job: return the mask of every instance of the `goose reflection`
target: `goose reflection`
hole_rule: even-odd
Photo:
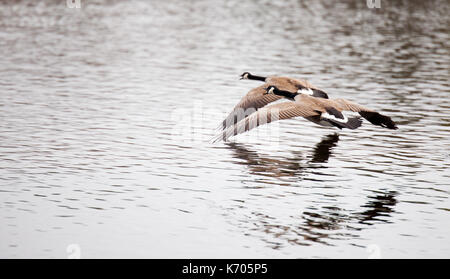
[[[397,192],[391,191],[384,193],[376,192],[374,196],[368,196],[369,200],[366,205],[361,206],[368,209],[358,214],[359,223],[364,224],[371,225],[377,222],[381,222],[390,223],[389,219],[390,215],[394,212],[394,207],[397,203],[396,196]]]
[[[325,205],[321,207],[316,207],[312,206],[302,213],[296,216],[291,216],[290,224],[278,222],[276,218],[266,214],[262,214],[257,211],[251,212],[255,217],[251,219],[256,227],[252,231],[265,233],[260,239],[267,243],[270,248],[279,249],[288,244],[292,245],[309,246],[316,244],[331,246],[335,245],[336,241],[343,240],[355,239],[359,237],[359,232],[375,224],[390,223],[389,219],[395,211],[394,208],[397,203],[396,195],[398,193],[394,191],[388,191],[384,193],[377,192],[377,194],[368,196],[367,202],[361,206],[366,210],[358,211],[350,211],[333,204]]]
[[[394,191],[385,191],[387,192],[376,191],[374,195],[367,196],[367,202],[360,207],[365,209],[361,211],[349,212],[335,206],[325,206],[319,209],[311,210],[303,212],[302,218],[305,222],[296,229],[300,231],[298,235],[302,236],[304,240],[325,244],[329,244],[327,239],[340,239],[353,238],[357,237],[357,232],[366,228],[360,225],[371,225],[383,223],[390,223],[389,217],[395,212],[394,208],[397,203],[396,195],[398,193]],[[344,229],[349,232],[336,235],[335,231]]]
[[[362,210],[347,210],[337,205],[336,201],[331,200],[322,206],[311,205],[303,212],[295,216],[290,216],[291,220],[288,224],[279,222],[272,216],[263,213],[258,210],[252,211],[252,221],[255,226],[252,230],[258,234],[264,232],[262,240],[274,249],[278,249],[287,244],[294,245],[309,246],[315,243],[319,243],[323,245],[333,245],[333,242],[342,239],[352,239],[358,237],[358,232],[371,225],[383,223],[388,223],[391,215],[397,202],[396,198],[397,192],[393,191],[369,191],[366,202],[359,207]],[[294,151],[291,156],[281,159],[261,155],[241,144],[235,143],[226,143],[233,152],[233,157],[239,159],[235,163],[245,165],[251,174],[263,175],[279,179],[286,177],[297,177],[303,175],[309,169],[326,168],[326,163],[332,155],[332,151],[339,140],[339,134],[331,134],[324,137],[313,149],[311,155],[305,156],[304,152]],[[245,227],[249,224],[241,224]]]
[[[288,157],[281,159],[270,157],[265,157],[239,143],[225,143],[233,152],[233,158],[241,159],[235,163],[246,165],[248,167],[251,174],[255,174],[277,178],[298,176],[302,175],[305,170],[309,168],[319,168],[324,166],[317,166],[317,163],[326,163],[331,155],[333,147],[335,147],[339,139],[339,135],[335,133],[326,136],[315,146],[310,160],[305,160],[302,152],[291,152],[293,156]]]

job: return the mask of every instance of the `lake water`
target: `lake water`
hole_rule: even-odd
[[[381,8],[369,8],[365,1],[171,1],[81,1],[80,9],[61,1],[1,1],[0,10],[0,257],[5,258],[191,257],[284,258],[369,258],[450,257],[450,21],[449,1],[381,1]],[[365,123],[357,131],[320,127],[302,119],[294,119],[270,124],[234,138],[228,143],[210,143],[218,124],[246,92],[261,83],[237,79],[244,70],[261,75],[283,75],[307,79],[334,98],[348,98],[390,116],[398,123],[399,130],[388,130]]]

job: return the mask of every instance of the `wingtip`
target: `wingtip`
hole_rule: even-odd
[[[223,129],[223,123],[220,124],[213,130],[218,131],[224,130]]]
[[[373,124],[376,125],[386,128],[396,130],[398,129],[395,122],[388,116],[375,112],[363,111],[359,114]]]
[[[385,116],[387,117],[387,121],[385,122],[386,128],[394,130],[397,130],[398,128],[398,127],[394,121],[389,117]]]
[[[210,141],[211,144],[213,144],[223,141],[221,142],[225,142],[227,141],[225,137],[224,139],[223,133],[221,133],[213,137]]]

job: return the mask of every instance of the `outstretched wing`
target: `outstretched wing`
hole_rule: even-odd
[[[389,117],[381,114],[373,110],[353,102],[343,99],[335,99],[333,100],[327,100],[331,105],[339,110],[343,110],[357,112],[363,117],[371,123],[376,125],[391,129],[398,129],[394,121]]]
[[[255,111],[263,107],[272,102],[282,99],[283,97],[272,94],[266,94],[266,88],[270,85],[266,83],[249,91],[240,101],[234,108],[230,114],[224,119],[222,123],[218,128],[223,130],[230,126],[235,124]]]
[[[284,103],[274,104],[263,108],[253,113],[246,118],[240,121],[234,125],[229,127],[222,132],[213,139],[213,143],[221,140],[225,141],[232,136],[246,132],[250,130],[259,126],[279,120],[287,119],[297,117],[303,117],[316,116],[322,113],[313,109],[309,106],[300,103],[292,102],[286,102]]]
[[[329,99],[327,93],[320,89],[314,86],[306,80],[294,79],[289,78],[285,78],[287,82],[291,85],[295,86],[297,93],[301,93],[309,95],[315,97],[320,98]]]

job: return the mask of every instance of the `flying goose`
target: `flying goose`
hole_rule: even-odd
[[[266,83],[270,83],[269,86],[272,85],[277,87],[281,89],[280,87],[290,87],[294,86],[298,90],[291,90],[294,91],[305,89],[302,93],[304,93],[316,97],[328,99],[328,95],[324,92],[318,88],[314,86],[306,80],[297,79],[293,78],[285,77],[271,76],[265,77],[254,75],[248,72],[244,72],[239,79],[244,79],[264,81]],[[287,88],[286,90],[290,91]]]
[[[233,109],[218,128],[218,129],[223,130],[230,126],[235,124],[257,110],[272,102],[282,99],[284,97],[273,94],[266,94],[266,88],[269,86],[275,86],[282,90],[307,94],[317,97],[324,98],[328,98],[327,94],[321,90],[315,87],[305,80],[301,80],[285,77],[272,76],[266,77],[253,75],[248,72],[244,72],[239,79],[257,80],[265,82],[264,84],[253,89],[248,92]]]
[[[266,95],[270,95],[274,94],[294,101],[269,105],[253,113],[233,126],[229,127],[213,139],[213,143],[221,140],[225,141],[232,136],[243,133],[264,124],[279,120],[288,119],[300,116],[319,125],[332,127],[354,129],[361,127],[362,121],[359,116],[353,117],[348,117],[341,112],[346,111],[358,112],[363,118],[367,119],[370,123],[390,129],[397,129],[396,125],[390,118],[375,111],[353,102],[342,99],[330,99],[318,98],[302,93],[294,93],[279,89],[275,86],[269,86],[266,90]]]
[[[306,80],[292,79],[294,78],[273,76],[265,77],[253,75],[248,72],[244,72],[239,79],[243,79],[256,80],[263,81],[269,84],[265,88],[272,85],[284,90],[307,94],[315,97],[324,98],[328,99],[328,95],[324,92],[311,84]],[[283,89],[282,87],[286,87],[288,89]],[[293,88],[295,90],[289,90]]]

